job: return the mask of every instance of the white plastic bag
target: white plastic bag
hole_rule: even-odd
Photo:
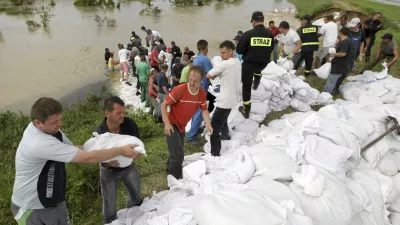
[[[314,72],[318,75],[317,76],[323,79],[327,79],[330,73],[331,69],[331,63],[325,63],[325,64],[320,67],[321,68],[315,69],[314,68]]]
[[[137,144],[140,145],[134,148],[138,151],[142,154],[146,156],[146,153],[144,145],[142,141],[136,137],[128,135],[124,135],[109,133],[108,132],[100,135],[96,133],[93,133],[94,137],[90,138],[83,146],[83,149],[86,151],[100,150],[113,148],[125,146],[129,144]],[[109,162],[115,160],[119,162],[119,167],[127,167],[132,163],[132,159],[122,156],[118,156],[108,160],[102,162]]]

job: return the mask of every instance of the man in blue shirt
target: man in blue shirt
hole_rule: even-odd
[[[212,66],[211,62],[207,56],[208,50],[208,42],[205,40],[199,40],[197,44],[197,48],[199,52],[199,53],[196,57],[193,63],[193,65],[197,66],[201,66],[204,70],[205,71],[204,76],[200,84],[203,89],[208,93],[208,88],[209,84],[206,75],[212,68]],[[197,134],[203,120],[200,108],[192,118],[191,127],[187,137],[187,142],[190,143],[196,143]]]

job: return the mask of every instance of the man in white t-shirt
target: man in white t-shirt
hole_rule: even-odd
[[[279,30],[280,30],[283,36],[280,40],[280,55],[283,57],[287,57],[293,61],[294,65],[296,65],[297,61],[300,57],[300,53],[302,45],[301,39],[296,31],[292,29],[290,29],[289,23],[286,21],[282,21],[279,26]]]
[[[66,187],[66,171],[65,164],[69,162],[83,164],[102,162],[111,159],[120,155],[132,158],[137,158],[141,153],[133,149],[136,145],[129,145],[122,147],[87,152],[82,150],[82,146],[74,146],[72,142],[62,133],[60,129],[62,125],[61,118],[63,109],[59,101],[50,98],[44,97],[37,100],[31,108],[31,117],[32,121],[27,127],[20,142],[16,153],[15,162],[16,173],[12,197],[11,207],[15,220],[20,224],[37,224],[56,225],[60,224],[71,225],[65,201]]]
[[[323,44],[321,49],[320,47],[318,53],[317,51],[317,56],[315,60],[315,69],[319,68],[322,60],[329,55],[329,49],[331,48],[335,48],[336,46],[336,41],[338,37],[338,27],[336,23],[334,21],[334,15],[330,15],[325,17],[326,22],[321,28],[318,35],[319,37],[323,36]]]
[[[129,57],[131,53],[132,52],[124,48],[123,44],[118,44],[119,52],[119,60],[121,68],[121,76],[122,82],[127,81],[128,77],[129,66],[128,63],[128,57]]]
[[[241,80],[241,72],[242,68],[241,63],[234,55],[235,46],[232,42],[227,40],[221,43],[220,48],[220,53],[221,57],[224,61],[219,64],[209,71],[206,78],[213,79],[219,76],[220,82],[220,93],[217,99],[217,106],[211,120],[211,124],[214,132],[212,134],[210,138],[211,146],[211,154],[214,156],[220,156],[221,146],[221,140],[230,140],[229,129],[227,123],[228,117],[233,107],[235,107],[238,103],[240,94],[239,92]]]

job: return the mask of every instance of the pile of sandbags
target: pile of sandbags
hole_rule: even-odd
[[[366,71],[362,74],[348,77],[347,80],[351,81],[344,84],[339,88],[345,99],[353,102],[362,104],[379,103],[389,104],[400,103],[400,79],[394,78],[388,74],[388,70],[385,63],[383,63],[384,69],[380,72]]]

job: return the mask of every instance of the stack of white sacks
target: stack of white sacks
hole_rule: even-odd
[[[362,104],[367,103],[378,103],[393,104],[395,103],[400,104],[400,79],[394,78],[388,74],[388,70],[385,63],[383,63],[384,69],[380,72],[366,71],[362,74],[348,77],[347,80],[350,81],[341,86],[340,90],[343,95],[345,99],[353,102]]]
[[[400,119],[400,105],[377,102],[370,104],[362,104],[342,100],[338,100],[333,104],[328,105],[317,111],[298,112],[284,115],[281,119],[270,122],[268,127],[262,126],[253,131],[232,132],[231,148],[222,148],[221,157],[216,158],[207,153],[198,153],[185,157],[182,180],[177,180],[168,175],[169,190],[155,194],[150,198],[146,198],[141,206],[118,211],[118,219],[112,224],[143,225],[232,225],[252,224],[257,225],[381,225],[400,225],[400,135],[392,133],[364,152],[360,152],[361,148],[386,131],[388,125],[386,119],[389,115]],[[275,81],[282,81],[284,76],[290,80],[297,79],[289,75],[282,75],[282,79],[271,79]],[[263,77],[264,83],[267,76],[264,69]]]

